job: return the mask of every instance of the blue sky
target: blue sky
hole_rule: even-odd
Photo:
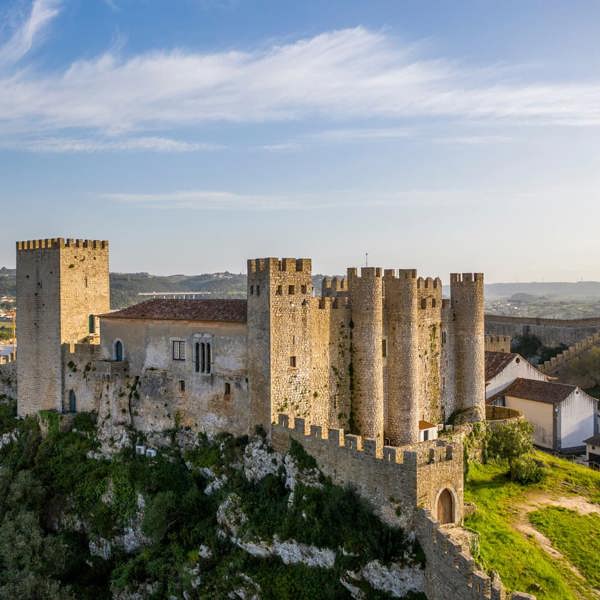
[[[445,2],[399,1],[85,0],[0,0],[0,201],[5,223],[0,241],[0,265],[14,266],[14,240],[56,236],[110,239],[112,270],[181,273],[244,269],[247,256],[312,256],[315,272],[338,273],[362,263],[368,250],[371,264],[407,268],[448,279],[449,271],[484,271],[488,281],[600,279],[600,3],[571,1]]]

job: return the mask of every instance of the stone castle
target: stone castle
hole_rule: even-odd
[[[441,523],[461,524],[463,513],[463,455],[461,441],[438,439],[438,433],[449,421],[475,422],[485,419],[483,274],[451,274],[449,300],[442,297],[442,280],[417,277],[416,271],[373,268],[348,269],[347,277],[325,278],[319,295],[313,289],[310,259],[249,259],[247,300],[151,300],[111,313],[108,259],[109,245],[107,241],[52,239],[17,242],[17,404],[20,417],[48,410],[66,414],[82,411],[96,412],[102,430],[117,433],[125,429],[152,434],[180,428],[211,434],[223,431],[237,435],[250,434],[261,425],[277,449],[285,450],[293,438],[303,444],[333,481],[354,484],[384,518],[434,537],[421,541],[424,548],[441,548],[463,567],[440,566],[445,559],[433,556],[427,591],[430,598],[505,598],[501,584],[481,573],[459,545],[438,528]],[[442,571],[448,574],[448,581],[438,580]]]
[[[27,415],[43,410],[99,410],[91,372],[138,377],[139,394],[150,402],[158,396],[169,401],[140,411],[146,423],[134,423],[142,428],[168,428],[175,419],[198,430],[248,433],[258,424],[268,429],[281,413],[324,427],[335,427],[376,440],[377,446],[414,444],[456,413],[474,422],[484,418],[484,373],[483,276],[479,274],[451,274],[451,298],[443,300],[441,279],[419,278],[414,270],[348,269],[347,278],[324,278],[321,296],[313,292],[310,259],[257,259],[248,261],[248,300],[150,300],[111,314],[107,241],[50,239],[17,243],[19,415]],[[85,378],[77,366],[83,361]]]

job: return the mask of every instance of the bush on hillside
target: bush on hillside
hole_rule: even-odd
[[[510,480],[523,484],[537,483],[543,479],[544,475],[544,469],[532,456],[526,455],[515,459],[511,462],[510,469]]]

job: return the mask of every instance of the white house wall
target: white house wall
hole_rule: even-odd
[[[506,399],[506,407],[520,410],[525,419],[533,425],[534,431],[534,443],[539,446],[552,449],[554,440],[553,415],[554,404],[538,402],[507,396]]]
[[[565,400],[561,403],[560,410],[560,427],[561,449],[575,448],[584,446],[584,440],[594,435],[594,423],[596,408],[596,400],[581,390],[577,389]]]
[[[519,357],[515,357],[504,369],[487,383],[486,388],[486,399],[487,399],[506,388],[518,378],[543,381],[548,381],[548,377],[539,371],[523,358]]]

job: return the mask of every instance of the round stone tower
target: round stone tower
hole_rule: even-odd
[[[352,412],[354,426],[359,434],[376,440],[377,445],[383,445],[384,413],[383,365],[383,288],[381,268],[364,267],[359,277],[355,268],[348,269],[348,280],[352,310]]]
[[[451,305],[454,318],[455,404],[456,408],[465,412],[464,418],[474,421],[485,420],[485,342],[484,319],[484,280],[483,273],[468,273],[458,274],[451,274]]]
[[[394,268],[384,271],[384,285],[385,291],[384,308],[387,327],[387,410],[385,428],[385,437],[390,439],[390,444],[399,446],[419,442],[419,416],[418,309],[417,270],[400,270],[397,277]]]

